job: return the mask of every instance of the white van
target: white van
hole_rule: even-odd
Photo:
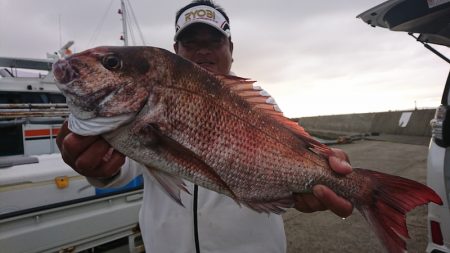
[[[436,44],[450,47],[450,0],[391,0],[385,2],[366,11],[358,16],[365,22],[374,27],[380,27],[387,28],[393,31],[401,31],[406,32],[431,51],[444,60],[442,64],[450,63],[448,58],[433,48],[430,44]],[[444,205],[440,206],[431,203],[428,208],[428,232],[429,242],[426,251],[430,253],[438,253],[445,252],[450,253],[450,210],[449,206],[450,198],[450,94],[450,73],[449,73],[441,101],[441,106],[437,107],[435,118],[431,121],[432,129],[432,139],[429,146],[427,176],[427,184],[437,192],[441,197]]]

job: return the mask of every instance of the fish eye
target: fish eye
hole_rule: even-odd
[[[102,64],[106,69],[111,70],[117,70],[121,68],[122,66],[122,62],[120,58],[118,56],[114,55],[105,55],[102,60]]]

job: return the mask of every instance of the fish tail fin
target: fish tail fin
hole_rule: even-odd
[[[405,214],[417,206],[433,202],[442,206],[442,200],[432,189],[418,182],[404,178],[373,171],[361,169],[354,169],[359,173],[369,177],[373,181],[371,199],[362,200],[361,205],[355,205],[366,219],[374,228],[376,234],[388,252],[394,253],[406,252],[406,245],[405,238],[409,238],[406,222]]]

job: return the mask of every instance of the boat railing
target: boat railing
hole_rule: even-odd
[[[20,118],[39,117],[65,117],[69,115],[69,110],[67,104],[63,103],[36,104],[28,103],[30,104],[0,104],[0,120],[8,120]]]

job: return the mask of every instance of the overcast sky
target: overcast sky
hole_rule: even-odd
[[[225,9],[231,20],[231,31],[234,44],[234,60],[233,71],[240,76],[253,78],[276,99],[286,116],[292,117],[412,109],[416,104],[418,108],[436,107],[439,103],[449,69],[448,64],[430,52],[406,33],[371,27],[355,17],[360,13],[382,2],[382,0],[348,0],[316,1],[290,0],[279,1],[271,0],[222,0],[217,2]],[[0,0],[0,56],[42,58],[49,52],[55,51],[68,40],[75,40],[74,52],[101,45],[123,45],[119,39],[122,28],[117,10],[120,6],[120,0],[38,0]],[[173,0],[167,1],[141,0],[130,0],[147,45],[161,47],[172,51],[175,12],[190,1]],[[448,48],[435,46],[448,57],[450,53]],[[133,30],[137,43],[141,45],[138,32]]]

